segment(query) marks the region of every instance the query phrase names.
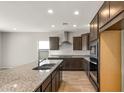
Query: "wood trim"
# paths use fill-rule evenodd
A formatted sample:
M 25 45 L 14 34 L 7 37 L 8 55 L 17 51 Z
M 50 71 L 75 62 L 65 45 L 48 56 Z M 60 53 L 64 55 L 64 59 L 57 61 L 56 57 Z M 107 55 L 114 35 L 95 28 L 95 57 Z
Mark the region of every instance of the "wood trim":
M 121 12 L 121 13 L 116 16 L 112 19 L 111 19 L 103 26 L 99 29 L 99 32 L 105 31 L 106 30 L 110 28 L 111 28 L 112 24 L 113 25 L 122 20 L 124 20 L 124 11 Z M 111 29 L 111 30 L 112 30 L 113 29 Z
M 100 33 L 100 91 L 105 92 L 109 92 L 107 91 L 114 92 L 116 91 L 120 92 L 121 90 L 121 47 L 120 49 L 121 45 L 121 35 L 120 31 L 116 30 L 117 31 L 113 30 L 115 31 L 107 31 Z

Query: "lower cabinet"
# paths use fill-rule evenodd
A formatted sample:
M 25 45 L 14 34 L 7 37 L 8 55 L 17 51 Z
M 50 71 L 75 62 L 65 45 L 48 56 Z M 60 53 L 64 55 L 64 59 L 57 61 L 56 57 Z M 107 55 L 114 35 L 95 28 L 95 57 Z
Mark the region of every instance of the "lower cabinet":
M 48 58 L 51 60 L 56 60 L 54 59 L 58 60 L 56 59 L 62 59 L 63 61 L 62 68 L 60 68 L 64 71 L 85 71 L 85 64 L 84 66 L 85 62 L 84 64 L 84 58 Z
M 61 67 L 62 69 L 62 64 L 60 64 L 59 67 L 56 68 L 53 72 L 42 84 L 36 91 L 37 92 L 57 92 L 60 86 L 62 79 L 62 71 Z
M 51 83 L 49 84 L 48 85 L 44 91 L 42 92 L 51 92 L 52 87 L 51 89 Z
M 55 76 L 52 80 L 52 92 L 56 92 L 56 78 Z
M 87 60 L 83 59 L 82 61 L 83 61 L 84 70 L 86 73 L 88 77 L 89 75 L 89 62 Z
M 52 78 L 52 92 L 54 92 L 58 91 L 59 85 L 59 79 L 60 81 L 59 77 L 60 79 L 59 74 L 59 72 L 55 72 L 55 74 Z
M 63 70 L 67 70 L 68 72 L 68 70 L 73 71 L 84 70 L 82 59 L 83 58 L 65 58 L 63 62 Z
M 51 75 L 43 82 L 41 89 L 42 92 L 51 92 L 52 91 L 52 87 L 50 86 L 52 86 L 51 81 L 52 80 Z

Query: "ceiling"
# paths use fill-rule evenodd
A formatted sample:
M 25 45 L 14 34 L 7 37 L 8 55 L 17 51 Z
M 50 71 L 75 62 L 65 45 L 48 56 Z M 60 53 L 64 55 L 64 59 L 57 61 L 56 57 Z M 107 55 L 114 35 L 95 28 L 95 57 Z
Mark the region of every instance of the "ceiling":
M 0 1 L 0 31 L 3 32 L 40 32 L 59 31 L 85 31 L 89 29 L 89 25 L 88 25 L 94 16 L 97 12 L 100 7 L 103 3 L 103 1 L 9 1 L 3 2 L 5 1 Z M 53 14 L 49 14 L 47 10 L 51 9 L 53 10 Z M 79 11 L 79 15 L 74 15 L 74 11 Z M 62 25 L 63 22 L 68 23 L 68 25 Z M 52 28 L 51 25 L 55 25 L 56 26 Z M 73 27 L 73 25 L 77 25 L 77 27 Z

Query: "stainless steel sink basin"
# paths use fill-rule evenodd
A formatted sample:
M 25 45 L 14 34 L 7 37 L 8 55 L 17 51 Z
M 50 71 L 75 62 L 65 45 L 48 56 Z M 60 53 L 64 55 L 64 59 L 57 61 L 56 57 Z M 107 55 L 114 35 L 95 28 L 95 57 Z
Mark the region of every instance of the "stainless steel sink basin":
M 33 70 L 47 70 L 52 68 L 55 64 L 56 63 L 51 63 L 49 64 L 44 64 L 44 65 L 33 68 Z

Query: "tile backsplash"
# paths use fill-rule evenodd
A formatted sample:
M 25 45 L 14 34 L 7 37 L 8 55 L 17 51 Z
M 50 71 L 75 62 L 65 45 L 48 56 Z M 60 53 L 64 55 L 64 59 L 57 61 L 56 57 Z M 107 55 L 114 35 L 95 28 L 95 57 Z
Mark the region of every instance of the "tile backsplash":
M 50 57 L 52 55 L 90 55 L 90 51 L 89 50 L 79 51 L 71 51 L 67 50 L 69 51 L 65 50 L 67 51 L 55 50 L 50 50 L 49 53 Z

